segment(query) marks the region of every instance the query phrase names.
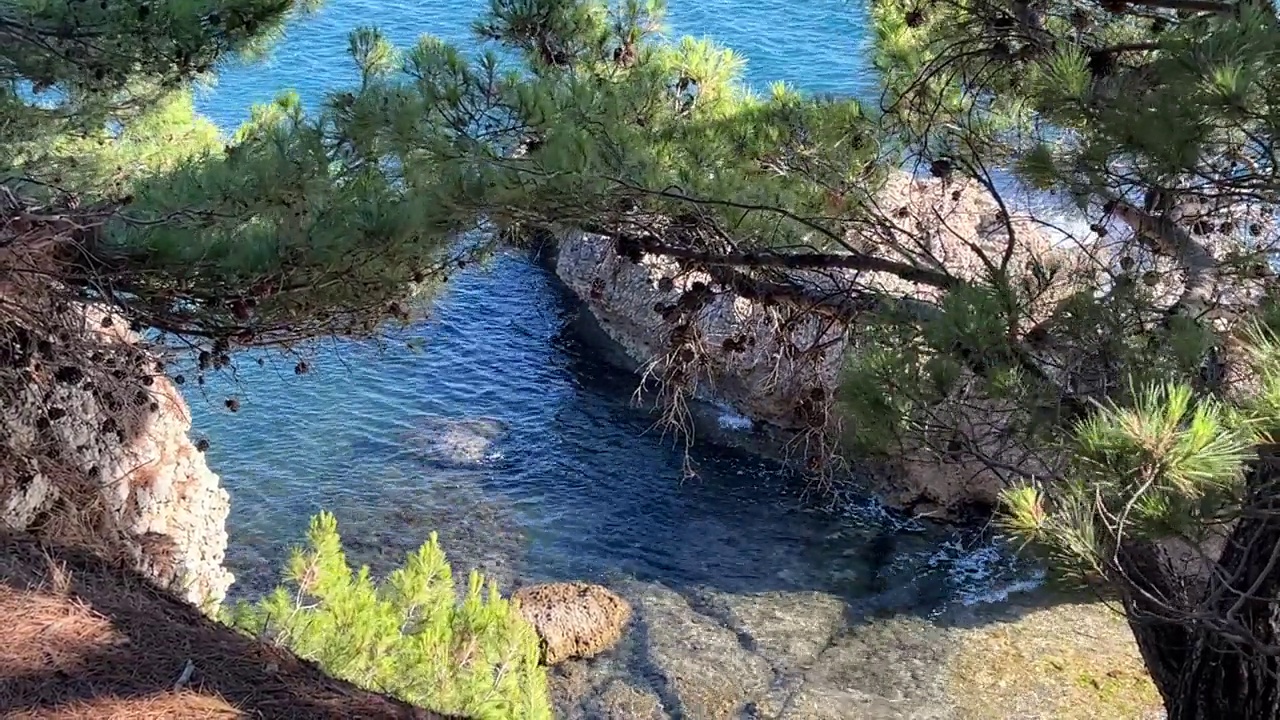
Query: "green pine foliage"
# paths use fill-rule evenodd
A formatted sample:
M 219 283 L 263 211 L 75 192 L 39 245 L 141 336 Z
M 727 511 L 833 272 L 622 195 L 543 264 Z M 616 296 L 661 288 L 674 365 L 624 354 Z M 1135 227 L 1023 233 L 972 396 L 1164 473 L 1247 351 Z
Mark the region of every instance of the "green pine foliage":
M 1250 493 L 1246 485 L 1248 471 L 1258 458 L 1258 446 L 1275 444 L 1280 428 L 1280 338 L 1272 330 L 1256 324 L 1246 335 L 1254 389 L 1235 404 L 1197 392 L 1189 384 L 1153 381 L 1133 385 L 1122 399 L 1107 404 L 1080 422 L 1067 438 L 1074 460 L 1064 483 L 1020 484 L 1004 492 L 1001 524 L 1018 537 L 1048 552 L 1068 575 L 1097 578 L 1116 577 L 1115 556 L 1120 541 L 1180 538 L 1197 543 L 1206 542 L 1239 516 Z
M 366 566 L 353 573 L 344 555 L 334 515 L 324 512 L 312 519 L 307 535 L 308 548 L 293 551 L 282 585 L 258 603 L 240 602 L 223 610 L 224 621 L 243 632 L 267 638 L 320 665 L 328 673 L 374 691 L 390 694 L 417 706 L 481 720 L 551 720 L 546 673 L 539 663 L 539 640 L 531 625 L 518 616 L 492 583 L 487 588 L 480 573 L 472 571 L 465 596 L 459 601 L 451 569 L 435 534 L 382 582 L 373 581 Z
M 1239 511 L 1245 468 L 1259 438 L 1249 420 L 1213 398 L 1196 397 L 1189 386 L 1177 384 L 1153 384 L 1134 389 L 1131 403 L 1109 405 L 1079 424 L 1071 439 L 1076 458 L 1065 482 L 1047 486 L 1020 485 L 1004 492 L 1004 527 L 1050 551 L 1058 567 L 1081 577 L 1104 578 L 1116 575 L 1110 566 L 1119 542 L 1177 537 L 1204 542 L 1215 527 Z
M 90 16 L 96 30 L 133 55 L 87 55 L 77 64 L 14 54 L 0 64 L 3 145 L 17 150 L 0 160 L 0 183 L 56 205 L 73 195 L 78 206 L 110 210 L 109 218 L 81 241 L 90 259 L 68 274 L 91 294 L 110 286 L 111 300 L 146 325 L 225 346 L 285 343 L 325 334 L 367 335 L 440 286 L 458 262 L 489 253 L 495 224 L 640 231 L 667 217 L 701 243 L 731 240 L 739 247 L 841 247 L 847 218 L 855 216 L 886 168 L 872 116 L 851 99 L 810 100 L 781 85 L 760 96 L 742 84 L 743 57 L 704 38 L 661 39 L 665 6 L 660 0 L 496 0 L 475 25 L 487 48 L 472 57 L 433 37 L 396 49 L 374 27 L 354 30 L 349 49 L 361 81 L 353 88 L 328 93 L 309 114 L 292 93 L 254 111 L 252 119 L 230 137 L 220 137 L 190 110 L 190 89 L 228 54 L 258 50 L 299 6 L 241 1 L 214 4 L 172 0 L 145 5 L 156 34 L 134 48 L 137 28 L 125 22 L 126 5 Z M 68 0 L 13 9 L 14 21 L 30 23 L 36 38 L 56 36 L 91 5 Z
M 1270 206 L 1280 199 L 1274 156 L 1280 64 L 1280 23 L 1269 3 L 1087 2 L 1026 3 L 1019 0 L 877 0 L 872 7 L 876 36 L 876 58 L 885 86 L 884 142 L 896 142 L 909 155 L 934 163 L 935 174 L 985 177 L 999 169 L 1009 169 L 1028 186 L 1072 199 L 1084 211 L 1096 236 L 1071 238 L 1099 264 L 1099 280 L 1059 305 L 1038 338 L 1018 336 L 1015 326 L 1042 269 L 994 273 L 983 279 L 991 302 L 976 303 L 971 287 L 951 292 L 917 334 L 903 331 L 931 353 L 960 360 L 986 378 L 989 393 L 1020 399 L 1029 408 L 1057 405 L 1063 410 L 1045 438 L 1038 411 L 1006 431 L 1060 447 L 1075 421 L 1096 402 L 1131 404 L 1130 388 L 1173 383 L 1205 393 L 1223 349 L 1254 311 L 1247 300 L 1232 308 L 1210 308 L 1212 292 L 1232 293 L 1267 271 L 1266 247 L 1276 239 Z M 1199 276 L 1175 304 L 1152 289 L 1176 272 Z M 915 391 L 917 410 L 936 400 L 931 394 Z M 1032 345 L 1052 341 L 1047 352 Z M 1065 347 L 1077 359 L 1063 361 Z
M 1268 146 L 1277 129 L 1276 90 L 1280 81 L 1280 28 L 1272 4 L 1253 1 L 1181 7 L 1178 2 L 1059 2 L 1044 4 L 982 0 L 880 0 L 874 4 L 878 65 L 883 72 L 894 119 L 913 143 L 933 154 L 968 158 L 988 168 L 1002 163 L 1015 166 L 1035 185 L 1061 188 L 1086 205 L 1101 195 L 1130 196 L 1152 187 L 1189 187 L 1208 195 L 1258 189 L 1259 179 L 1274 186 Z
M 165 0 L 151 3 L 104 0 L 97 2 L 47 2 L 39 0 L 15 0 L 0 7 L 0 24 L 4 41 L 0 43 L 0 111 L 6 121 L 0 125 L 0 146 L 29 152 L 66 134 L 98 135 L 111 123 L 125 122 L 144 114 L 186 83 L 211 72 L 216 62 L 228 55 L 250 55 L 266 47 L 290 18 L 311 8 L 311 3 L 291 0 Z M 10 163 L 10 156 L 0 159 L 0 170 Z
M 310 6 L 293 0 L 19 0 L 0 7 L 0 190 L 20 194 L 40 217 L 83 221 L 63 237 L 61 278 L 82 297 L 111 302 L 142 326 L 198 341 L 218 365 L 235 346 L 279 345 L 332 334 L 369 335 L 432 296 L 461 264 L 486 257 L 513 229 L 594 229 L 739 261 L 689 261 L 717 272 L 717 283 L 759 297 L 758 285 L 804 294 L 794 276 L 760 264 L 763 256 L 855 250 L 849 235 L 896 224 L 874 201 L 886 175 L 904 159 L 918 159 L 946 181 L 1010 167 L 1026 184 L 1072 198 L 1088 215 L 1096 236 L 1120 235 L 1115 245 L 1089 241 L 1101 271 L 1031 329 L 1028 309 L 1054 269 L 994 256 L 984 277 L 959 283 L 927 251 L 874 246 L 905 260 L 890 273 L 931 277 L 938 294 L 926 302 L 853 287 L 842 301 L 867 329 L 850 355 L 842 397 L 863 448 L 882 450 L 906 433 L 951 451 L 953 432 L 926 413 L 943 405 L 1013 406 L 998 438 L 1029 448 L 1065 449 L 1065 472 L 1006 493 L 1008 527 L 1049 549 L 1063 565 L 1134 591 L 1125 553 L 1148 540 L 1173 536 L 1191 544 L 1236 530 L 1269 538 L 1271 485 L 1251 457 L 1273 440 L 1280 394 L 1274 338 L 1261 330 L 1250 337 L 1255 387 L 1242 398 L 1223 379 L 1219 360 L 1249 321 L 1275 323 L 1275 299 L 1218 298 L 1269 275 L 1280 187 L 1273 143 L 1280 117 L 1280 24 L 1271 3 L 1192 0 L 878 0 L 871 4 L 885 94 L 882 112 L 851 99 L 808 97 L 780 84 L 761 94 L 745 87 L 743 57 L 704 38 L 665 39 L 663 0 L 492 0 L 473 26 L 484 47 L 472 55 L 430 36 L 397 49 L 375 28 L 356 28 L 348 43 L 358 82 L 307 103 L 286 92 L 227 137 L 194 113 L 190 93 L 224 58 L 261 52 L 290 17 Z M 239 612 L 238 626 L 269 632 L 344 677 L 423 702 L 505 717 L 540 717 L 546 694 L 532 678 L 531 636 L 512 625 L 506 605 L 474 577 L 468 597 L 457 604 L 435 539 L 381 586 L 345 567 L 331 515 L 312 524 L 312 549 L 295 557 L 288 589 Z M 1240 571 L 1263 588 L 1277 573 L 1239 540 Z M 1197 651 L 1181 667 L 1194 682 L 1157 676 L 1164 689 L 1207 685 L 1194 662 L 1228 657 Z M 1201 620 L 1222 609 L 1196 606 L 1161 616 Z M 889 246 L 892 233 L 869 232 L 857 241 Z M 1173 302 L 1156 289 L 1165 281 L 1183 291 Z M 1257 611 L 1256 632 L 1279 626 Z

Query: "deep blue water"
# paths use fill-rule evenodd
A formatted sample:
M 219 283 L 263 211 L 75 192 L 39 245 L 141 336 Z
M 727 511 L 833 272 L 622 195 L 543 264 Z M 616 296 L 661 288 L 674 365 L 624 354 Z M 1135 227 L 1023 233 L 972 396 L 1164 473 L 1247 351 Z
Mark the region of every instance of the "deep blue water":
M 212 440 L 209 459 L 233 497 L 230 562 L 241 592 L 255 592 L 274 576 L 287 544 L 298 540 L 311 513 L 333 509 L 357 559 L 378 564 L 421 542 L 432 528 L 440 531 L 447 551 L 465 566 L 479 565 L 502 579 L 559 577 L 606 578 L 615 574 L 730 590 L 823 589 L 855 598 L 891 593 L 903 606 L 935 606 L 955 597 L 954 569 L 965 564 L 965 551 L 940 551 L 928 534 L 903 530 L 857 497 L 836 508 L 815 506 L 792 476 L 742 453 L 704 445 L 694 449 L 700 477 L 682 483 L 682 452 L 648 428 L 652 419 L 629 403 L 636 378 L 608 368 L 568 326 L 576 308 L 543 269 L 518 256 L 503 256 L 489 270 L 459 275 L 430 321 L 406 333 L 426 340 L 420 352 L 409 351 L 399 336 L 382 349 L 342 342 L 324 344 L 307 375 L 294 375 L 292 359 L 239 357 L 235 377 L 212 377 L 202 390 L 188 383 L 197 429 Z M 679 0 L 670 9 L 674 30 L 718 38 L 746 55 L 752 84 L 784 79 L 811 91 L 868 94 L 873 90 L 860 5 L 837 0 L 746 2 Z M 228 131 L 247 116 L 249 106 L 291 87 L 310 100 L 355 77 L 345 54 L 347 32 L 359 23 L 378 24 L 403 44 L 424 32 L 469 45 L 468 24 L 483 6 L 478 0 L 423 3 L 330 0 L 325 9 L 293 25 L 268 62 L 227 68 L 215 89 L 201 96 L 199 108 Z M 412 433 L 426 424 L 479 418 L 500 422 L 506 430 L 476 466 L 449 466 L 423 454 Z M 242 400 L 234 416 L 222 404 L 229 394 Z

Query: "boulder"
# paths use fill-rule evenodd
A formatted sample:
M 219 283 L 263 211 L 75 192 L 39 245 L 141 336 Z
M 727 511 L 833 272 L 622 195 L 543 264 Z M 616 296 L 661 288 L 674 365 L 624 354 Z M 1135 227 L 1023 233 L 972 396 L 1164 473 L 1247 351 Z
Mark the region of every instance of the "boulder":
M 526 586 L 516 591 L 512 597 L 521 616 L 533 626 L 542 641 L 544 665 L 555 665 L 574 658 L 590 658 L 612 648 L 620 639 L 631 619 L 633 609 L 626 600 L 603 586 L 577 582 L 561 582 Z

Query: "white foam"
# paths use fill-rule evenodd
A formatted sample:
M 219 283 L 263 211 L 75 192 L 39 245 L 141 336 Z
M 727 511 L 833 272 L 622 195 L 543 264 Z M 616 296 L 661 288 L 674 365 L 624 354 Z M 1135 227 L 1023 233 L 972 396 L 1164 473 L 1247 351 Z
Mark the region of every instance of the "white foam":
M 739 413 L 729 406 L 722 404 L 717 404 L 717 409 L 721 410 L 717 420 L 720 428 L 728 430 L 737 430 L 742 431 L 751 429 L 753 425 L 753 421 L 749 418 Z
M 1031 592 L 1039 588 L 1044 584 L 1045 573 L 1041 568 L 1032 572 L 1030 577 L 1016 581 L 981 592 L 971 593 L 962 593 L 958 599 L 963 605 L 970 606 L 984 604 L 994 604 L 1007 601 L 1011 595 L 1027 592 Z
M 838 500 L 847 515 L 896 532 L 908 533 L 925 531 L 927 527 L 922 521 L 913 517 L 894 512 L 879 500 L 873 497 L 863 497 L 852 495 Z
M 1004 602 L 1013 594 L 1033 591 L 1043 585 L 1045 578 L 1044 569 L 1030 565 L 1013 554 L 1007 543 L 998 538 L 985 540 L 975 547 L 966 548 L 959 539 L 954 538 L 942 544 L 928 559 L 927 563 L 931 568 L 945 569 L 949 584 L 954 588 L 954 600 L 966 606 Z

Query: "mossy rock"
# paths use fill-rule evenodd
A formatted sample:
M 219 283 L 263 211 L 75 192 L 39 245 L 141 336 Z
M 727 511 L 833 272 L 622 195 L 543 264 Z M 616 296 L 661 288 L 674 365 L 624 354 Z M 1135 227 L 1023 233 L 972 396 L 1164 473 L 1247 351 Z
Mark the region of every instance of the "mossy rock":
M 1158 714 L 1162 701 L 1149 677 L 1123 615 L 1101 602 L 1066 602 L 1042 608 L 1027 609 L 1013 621 L 993 623 L 967 631 L 949 668 L 950 693 L 964 720 L 997 720 L 1041 717 L 1065 720 L 1145 720 Z

